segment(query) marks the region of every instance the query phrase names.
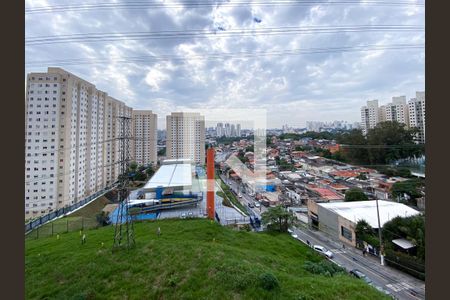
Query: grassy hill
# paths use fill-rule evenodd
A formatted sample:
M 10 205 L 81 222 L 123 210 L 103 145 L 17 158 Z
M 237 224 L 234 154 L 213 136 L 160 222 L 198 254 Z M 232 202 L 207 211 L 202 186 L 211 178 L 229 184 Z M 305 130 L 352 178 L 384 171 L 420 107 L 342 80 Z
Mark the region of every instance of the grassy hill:
M 26 299 L 33 299 L 385 299 L 383 295 L 363 282 L 346 275 L 337 275 L 330 277 L 312 274 L 304 269 L 305 261 L 318 262 L 324 260 L 310 249 L 286 234 L 275 235 L 231 230 L 206 220 L 193 219 L 191 220 L 168 220 L 135 224 L 136 247 L 130 250 L 124 250 L 112 253 L 111 248 L 114 227 L 110 226 L 94 230 L 86 231 L 86 245 L 81 245 L 79 232 L 71 232 L 52 237 L 26 241 L 25 271 L 26 279 Z M 260 285 L 260 276 L 265 273 L 271 273 L 279 280 L 279 288 L 267 290 Z M 161 237 L 156 236 L 157 227 L 161 227 Z

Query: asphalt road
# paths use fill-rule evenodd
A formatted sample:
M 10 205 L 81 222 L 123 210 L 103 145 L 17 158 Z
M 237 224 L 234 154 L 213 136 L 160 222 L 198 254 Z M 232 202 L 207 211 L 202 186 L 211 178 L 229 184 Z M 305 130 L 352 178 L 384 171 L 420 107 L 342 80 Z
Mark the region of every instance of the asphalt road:
M 396 299 L 405 299 L 410 300 L 425 299 L 425 283 L 413 277 L 386 266 L 381 266 L 379 260 L 374 257 L 364 257 L 360 251 L 356 249 L 346 246 L 344 250 L 341 243 L 331 240 L 322 233 L 303 228 L 293 228 L 293 230 L 300 240 L 306 243 L 307 239 L 313 245 L 320 245 L 326 247 L 334 254 L 333 261 L 348 270 L 357 269 L 370 278 L 375 285 L 389 291 Z
M 237 199 L 249 210 L 252 211 L 254 215 L 255 215 L 259 218 L 261 218 L 261 214 L 267 210 L 267 208 L 262 205 L 261 204 L 259 208 L 253 207 L 255 208 L 251 208 L 247 205 L 250 203 L 254 203 L 256 201 L 254 197 L 252 197 L 246 193 L 241 193 L 242 197 Z M 220 176 L 225 183 L 237 194 L 239 193 L 238 188 L 239 190 L 238 185 L 234 180 L 228 179 L 225 176 L 221 175 Z

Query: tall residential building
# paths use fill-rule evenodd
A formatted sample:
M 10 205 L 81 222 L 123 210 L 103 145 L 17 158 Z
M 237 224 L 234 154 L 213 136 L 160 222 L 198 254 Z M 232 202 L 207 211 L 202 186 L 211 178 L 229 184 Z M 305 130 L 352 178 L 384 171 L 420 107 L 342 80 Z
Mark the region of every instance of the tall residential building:
M 238 124 L 236 126 L 236 136 L 239 137 L 241 136 L 241 126 L 242 125 Z
M 122 115 L 131 116 L 131 109 L 121 102 L 96 89 L 94 85 L 60 68 L 48 68 L 47 72 L 39 73 L 31 73 L 27 75 L 26 97 L 25 142 L 25 219 L 35 217 L 75 203 L 116 181 L 118 174 L 118 165 L 113 163 L 117 162 L 120 154 L 117 141 L 112 140 L 119 135 L 119 125 L 116 117 Z
M 379 122 L 385 122 L 387 120 L 386 111 L 386 105 L 383 105 L 379 107 L 379 118 L 378 116 Z
M 396 121 L 405 124 L 408 128 L 409 126 L 409 119 L 408 106 L 406 102 L 406 96 L 400 96 L 398 97 L 392 97 L 392 103 L 388 103 L 385 107 L 386 119 L 386 121 Z
M 224 128 L 223 123 L 217 123 L 216 129 L 216 133 L 217 137 L 221 137 L 225 135 L 224 130 Z
M 419 133 L 417 138 L 417 142 L 423 144 L 425 143 L 425 127 L 426 129 L 425 122 L 425 92 L 416 92 L 416 97 L 411 99 L 408 103 L 409 113 L 409 128 L 419 128 Z
M 361 127 L 364 134 L 367 134 L 368 130 L 375 127 L 376 125 L 379 121 L 379 113 L 378 100 L 370 100 L 372 101 L 367 101 L 367 105 L 362 107 L 361 108 Z
M 187 158 L 192 160 L 197 163 L 204 164 L 205 162 L 205 118 L 198 113 L 188 112 L 176 112 L 166 117 L 167 136 L 166 145 L 166 155 L 168 159 L 175 158 Z
M 229 123 L 225 123 L 224 127 L 225 135 L 226 137 L 230 137 L 231 135 L 231 128 Z
M 132 115 L 132 134 L 133 138 L 131 141 L 131 151 L 132 159 L 139 165 L 147 165 L 157 162 L 157 115 L 150 110 L 133 110 Z

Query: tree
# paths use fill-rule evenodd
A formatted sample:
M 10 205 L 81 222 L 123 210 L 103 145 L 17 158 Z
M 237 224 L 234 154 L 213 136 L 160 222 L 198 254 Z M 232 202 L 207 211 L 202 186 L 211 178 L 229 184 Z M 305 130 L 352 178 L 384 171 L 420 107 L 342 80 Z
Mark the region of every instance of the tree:
M 369 236 L 374 234 L 373 228 L 369 225 L 369 223 L 363 219 L 362 219 L 358 221 L 355 228 L 355 233 L 357 238 L 363 240 L 365 236 Z
M 268 229 L 277 231 L 282 232 L 287 232 L 288 228 L 293 224 L 295 219 L 293 214 L 285 209 L 283 206 L 279 205 L 275 207 L 270 207 L 266 212 L 262 213 L 261 218 L 262 216 L 262 223 L 266 225 Z
M 417 129 L 407 129 L 405 124 L 395 121 L 379 122 L 373 129 L 369 129 L 367 136 L 367 145 L 377 146 L 369 148 L 368 153 L 369 161 L 373 164 L 383 164 L 390 163 L 399 159 L 408 157 L 419 156 L 424 153 L 424 146 L 415 144 L 415 137 L 417 133 Z
M 368 200 L 368 199 L 367 195 L 363 192 L 363 190 L 359 188 L 352 188 L 348 190 L 347 190 L 345 194 L 345 201 L 361 201 Z
M 342 150 L 339 151 L 339 155 L 335 155 L 338 157 L 342 157 L 344 161 L 348 161 L 352 163 L 363 164 L 367 164 L 368 160 L 367 149 L 364 147 L 367 145 L 367 141 L 364 136 L 360 129 L 354 129 L 337 136 L 336 142 L 341 145 Z
M 416 204 L 416 199 L 421 197 L 420 189 L 423 185 L 423 183 L 418 179 L 411 179 L 406 181 L 398 182 L 394 183 L 392 187 L 391 192 L 392 196 L 395 198 L 403 196 L 403 194 L 407 194 L 410 197 L 412 204 Z
M 150 167 L 145 170 L 147 171 L 145 171 L 148 177 L 152 177 L 155 172 L 156 171 L 154 171 L 152 166 L 150 166 Z

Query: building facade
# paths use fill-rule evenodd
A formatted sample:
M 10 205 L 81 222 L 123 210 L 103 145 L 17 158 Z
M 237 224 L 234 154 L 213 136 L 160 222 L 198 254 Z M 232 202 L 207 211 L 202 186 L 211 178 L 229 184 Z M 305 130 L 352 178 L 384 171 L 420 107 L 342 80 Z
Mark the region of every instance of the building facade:
M 400 96 L 398 97 L 394 97 L 392 98 L 392 102 L 387 104 L 385 107 L 385 120 L 388 121 L 396 121 L 400 123 L 405 124 L 408 129 L 409 127 L 409 113 L 408 106 L 406 102 L 406 96 Z
M 118 174 L 118 165 L 114 164 L 118 159 L 119 155 L 118 142 L 113 140 L 118 136 L 119 130 L 116 116 L 131 116 L 131 109 L 121 102 L 96 89 L 94 85 L 60 68 L 48 68 L 47 72 L 39 73 L 31 73 L 27 75 L 26 97 L 25 142 L 25 219 L 32 218 L 75 203 L 96 192 L 116 181 Z
M 194 163 L 205 164 L 205 118 L 198 113 L 188 112 L 176 112 L 166 117 L 166 126 L 167 130 L 166 143 L 166 155 L 168 159 L 176 159 L 180 158 L 191 159 Z
M 378 100 L 370 100 L 372 101 L 367 101 L 367 105 L 362 107 L 361 108 L 361 128 L 363 132 L 363 134 L 367 134 L 368 130 L 375 127 L 379 121 L 379 113 Z
M 146 166 L 152 163 L 157 163 L 157 115 L 150 110 L 133 110 L 132 115 L 132 134 L 133 138 L 131 141 L 131 151 L 132 159 L 139 165 L 144 165 Z
M 425 127 L 426 129 L 425 122 L 425 92 L 416 92 L 416 97 L 411 99 L 408 103 L 409 113 L 409 128 L 416 128 L 420 130 L 417 137 L 417 143 L 424 144 L 425 142 Z

